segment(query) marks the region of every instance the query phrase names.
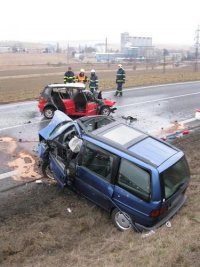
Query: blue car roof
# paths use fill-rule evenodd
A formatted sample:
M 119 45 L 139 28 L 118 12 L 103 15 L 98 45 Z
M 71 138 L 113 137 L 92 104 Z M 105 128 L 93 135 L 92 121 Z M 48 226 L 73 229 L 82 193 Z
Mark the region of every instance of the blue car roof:
M 142 156 L 142 157 L 150 161 L 157 166 L 159 166 L 171 157 L 177 153 L 177 150 L 174 148 L 158 140 L 151 137 L 148 137 L 128 148 L 128 150 L 139 156 L 143 155 Z
M 80 129 L 80 134 L 84 139 L 87 135 L 91 142 L 111 151 L 113 150 L 118 151 L 120 156 L 120 151 L 136 158 L 151 165 L 158 167 L 163 163 L 173 156 L 179 152 L 179 150 L 171 145 L 164 142 L 139 130 L 132 127 L 126 124 L 121 121 L 112 119 L 110 123 L 104 126 L 90 132 L 84 129 Z M 67 123 L 69 125 L 76 125 L 79 129 L 82 123 L 87 119 L 89 120 L 98 116 L 83 117 L 84 119 L 73 121 L 72 119 L 62 112 L 57 110 L 54 116 L 49 125 L 40 131 L 39 133 L 43 138 L 47 139 L 51 139 L 51 133 L 58 125 Z
M 117 121 L 109 124 L 103 127 L 92 132 L 87 134 L 104 144 L 123 152 L 151 165 L 158 167 L 167 160 L 179 152 L 179 150 L 171 145 L 166 143 L 161 140 L 147 134 L 124 123 Z

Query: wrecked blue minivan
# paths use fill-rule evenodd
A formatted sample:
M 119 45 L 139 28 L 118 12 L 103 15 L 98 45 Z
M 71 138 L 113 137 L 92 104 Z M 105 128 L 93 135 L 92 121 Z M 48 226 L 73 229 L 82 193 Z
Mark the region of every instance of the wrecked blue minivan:
M 169 220 L 182 206 L 186 202 L 186 197 L 185 193 L 189 183 L 190 175 L 188 165 L 184 153 L 172 145 L 134 128 L 125 121 L 106 116 L 94 116 L 84 117 L 74 120 L 69 117 L 60 111 L 56 111 L 54 116 L 49 125 L 39 132 L 39 142 L 38 149 L 42 170 L 45 175 L 56 180 L 62 187 L 67 186 L 80 193 L 110 213 L 112 221 L 117 228 L 122 231 L 127 230 L 133 227 L 136 231 L 151 230 L 161 226 Z

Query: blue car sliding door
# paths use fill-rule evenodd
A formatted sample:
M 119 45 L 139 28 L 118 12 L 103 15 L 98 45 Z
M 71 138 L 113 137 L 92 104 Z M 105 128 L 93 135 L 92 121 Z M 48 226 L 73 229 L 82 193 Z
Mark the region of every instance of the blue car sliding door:
M 114 185 L 112 184 L 114 164 L 115 160 L 115 156 L 108 152 L 95 146 L 94 144 L 89 143 L 85 143 L 80 155 L 79 156 L 79 162 L 77 168 L 77 174 L 75 183 L 78 190 L 86 197 L 94 202 L 98 205 L 107 210 L 109 210 L 112 206 L 112 202 L 109 200 L 112 198 L 114 190 Z

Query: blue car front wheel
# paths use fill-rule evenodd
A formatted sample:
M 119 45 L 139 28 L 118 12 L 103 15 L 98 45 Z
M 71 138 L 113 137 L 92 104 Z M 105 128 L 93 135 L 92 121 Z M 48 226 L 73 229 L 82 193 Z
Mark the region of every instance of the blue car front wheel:
M 54 176 L 52 171 L 50 167 L 50 164 L 48 162 L 44 162 L 44 164 L 43 162 L 41 167 L 43 175 L 43 176 L 50 179 L 54 179 Z

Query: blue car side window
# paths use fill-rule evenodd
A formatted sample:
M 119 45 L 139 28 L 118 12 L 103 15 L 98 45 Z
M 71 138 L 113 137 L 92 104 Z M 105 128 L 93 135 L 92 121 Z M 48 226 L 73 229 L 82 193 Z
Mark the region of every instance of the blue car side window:
M 91 145 L 93 146 L 86 146 L 83 154 L 82 155 L 82 161 L 81 165 L 87 168 L 91 171 L 99 175 L 106 180 L 110 182 L 111 181 L 111 177 L 113 162 L 113 157 L 107 153 L 102 151 L 98 150 L 95 149 L 95 146 Z
M 127 161 L 129 160 L 122 159 L 121 162 L 119 170 L 118 179 L 118 184 L 122 187 L 128 191 L 145 200 L 149 200 L 150 199 L 151 191 L 151 183 L 150 174 L 146 171 L 137 166 L 131 162 Z

